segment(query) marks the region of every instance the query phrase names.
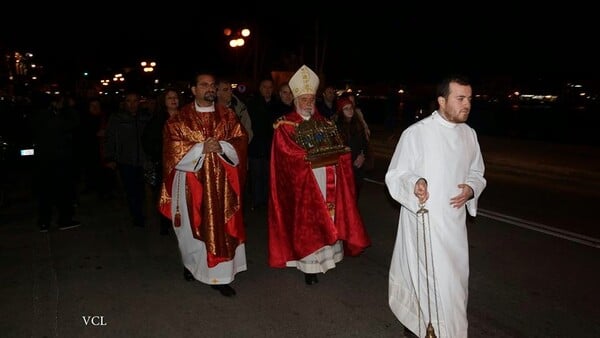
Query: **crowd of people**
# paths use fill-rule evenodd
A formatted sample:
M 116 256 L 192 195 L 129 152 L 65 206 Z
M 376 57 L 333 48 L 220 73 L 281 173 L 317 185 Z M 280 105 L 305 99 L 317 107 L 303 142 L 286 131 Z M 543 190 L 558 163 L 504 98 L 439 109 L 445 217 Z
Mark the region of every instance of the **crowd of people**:
M 231 80 L 217 77 L 209 71 L 195 73 L 186 89 L 167 88 L 156 97 L 148 98 L 134 90 L 126 91 L 117 109 L 109 114 L 99 97 L 89 97 L 82 106 L 70 95 L 57 95 L 35 115 L 34 124 L 39 163 L 36 177 L 39 197 L 38 225 L 41 232 L 49 232 L 54 205 L 57 210 L 57 226 L 62 230 L 81 226 L 75 215 L 78 194 L 92 192 L 102 199 L 113 198 L 117 189 L 121 189 L 126 199 L 132 227 L 146 227 L 149 209 L 159 214 L 161 235 L 174 234 L 177 238 L 185 281 L 200 281 L 228 298 L 238 293 L 232 286 L 237 274 L 247 270 L 244 213 L 267 208 L 268 244 L 268 264 L 273 268 L 292 268 L 302 271 L 305 285 L 313 285 L 346 256 L 359 256 L 372 244 L 358 206 L 369 150 L 371 130 L 352 92 L 339 95 L 332 85 L 320 83 L 318 75 L 307 66 L 303 66 L 286 82 L 277 84 L 270 78 L 260 79 L 255 94 L 246 97 L 234 92 Z M 466 213 L 476 214 L 477 200 L 485 187 L 483 160 L 474 130 L 466 124 L 472 99 L 472 89 L 467 79 L 458 76 L 445 79 L 438 87 L 437 108 L 430 116 L 414 123 L 402 133 L 385 178 L 390 195 L 401 204 L 397 237 L 390 268 L 389 285 L 389 307 L 411 334 L 422 336 L 433 327 L 443 336 L 467 337 L 468 247 L 466 233 Z M 421 260 L 419 237 L 429 241 L 431 262 Z M 423 303 L 432 293 L 436 307 L 433 316 L 424 312 Z M 78 178 L 82 178 L 83 192 L 78 192 Z M 151 193 L 152 205 L 146 203 L 146 193 Z

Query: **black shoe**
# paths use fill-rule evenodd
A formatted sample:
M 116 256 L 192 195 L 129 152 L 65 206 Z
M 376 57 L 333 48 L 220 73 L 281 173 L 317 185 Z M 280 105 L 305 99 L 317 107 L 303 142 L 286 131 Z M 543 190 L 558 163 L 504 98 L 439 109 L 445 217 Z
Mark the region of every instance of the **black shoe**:
M 305 278 L 305 283 L 308 285 L 312 285 L 318 283 L 318 281 L 317 274 L 311 273 L 306 273 L 304 274 Z
M 39 225 L 40 230 L 39 231 L 43 233 L 48 232 L 49 228 L 48 224 L 43 224 Z
M 212 285 L 211 288 L 212 288 L 219 291 L 221 294 L 222 295 L 226 297 L 231 297 L 235 295 L 236 295 L 236 291 L 229 285 L 228 284 L 225 284 L 221 285 Z
M 183 275 L 185 280 L 189 282 L 190 281 L 194 281 L 195 279 L 192 273 L 186 268 L 184 268 L 184 270 Z
M 60 223 L 59 226 L 59 230 L 65 230 L 75 228 L 81 226 L 81 224 L 80 222 L 75 220 L 71 220 L 71 221 L 64 223 Z

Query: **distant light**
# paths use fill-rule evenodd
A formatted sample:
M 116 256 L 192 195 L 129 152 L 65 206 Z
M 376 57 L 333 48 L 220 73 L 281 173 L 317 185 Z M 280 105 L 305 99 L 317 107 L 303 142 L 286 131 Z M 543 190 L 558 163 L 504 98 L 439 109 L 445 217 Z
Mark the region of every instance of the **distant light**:
M 34 149 L 30 148 L 26 149 L 21 149 L 20 152 L 20 156 L 33 156 L 35 152 Z
M 224 35 L 226 36 L 230 36 L 232 34 L 232 30 L 229 28 L 225 28 L 224 31 Z
M 83 76 L 87 77 L 89 74 L 88 72 L 83 72 Z
M 250 36 L 250 30 L 246 28 L 244 29 L 242 29 L 241 34 L 243 37 L 247 37 Z
M 234 39 L 230 40 L 229 45 L 234 48 L 236 47 L 240 47 L 244 45 L 245 43 L 244 39 L 242 38 L 237 38 L 239 39 Z

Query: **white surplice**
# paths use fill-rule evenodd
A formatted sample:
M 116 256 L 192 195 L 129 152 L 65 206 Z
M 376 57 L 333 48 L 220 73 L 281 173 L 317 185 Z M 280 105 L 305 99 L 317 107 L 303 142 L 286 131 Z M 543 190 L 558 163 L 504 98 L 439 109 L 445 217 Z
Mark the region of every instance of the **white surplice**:
M 401 323 L 420 337 L 424 337 L 427 324 L 431 322 L 438 337 L 467 337 L 467 312 L 469 265 L 468 242 L 466 224 L 466 212 L 475 217 L 479 197 L 486 185 L 483 160 L 475 131 L 465 123 L 457 124 L 444 120 L 437 111 L 430 116 L 412 125 L 404 131 L 397 145 L 385 177 L 385 181 L 391 196 L 401 204 L 398 230 L 389 273 L 389 306 Z M 428 223 L 424 233 L 416 214 L 420 206 L 414 192 L 415 184 L 420 177 L 428 181 L 429 200 L 424 205 L 429 212 Z M 468 184 L 473 190 L 475 196 L 466 203 L 466 207 L 453 208 L 449 200 L 462 192 L 457 186 L 462 183 Z M 429 299 L 427 288 L 429 283 Z
M 181 212 L 181 226 L 173 228 L 178 240 L 182 260 L 184 265 L 193 275 L 197 280 L 203 283 L 214 285 L 231 283 L 234 280 L 236 273 L 247 270 L 245 250 L 245 244 L 241 244 L 236 248 L 234 259 L 222 262 L 213 267 L 209 267 L 207 261 L 208 254 L 204 242 L 194 237 L 191 230 L 190 219 L 187 212 Z M 172 188 L 173 194 L 178 194 L 171 206 L 171 214 L 175 215 L 177 209 L 187 211 L 188 209 L 186 198 L 186 172 L 198 172 L 202 167 L 204 162 L 205 154 L 203 154 L 204 143 L 196 143 L 177 165 Z M 237 166 L 239 162 L 238 156 L 233 146 L 229 143 L 225 141 L 219 141 L 225 155 L 226 155 L 232 166 Z

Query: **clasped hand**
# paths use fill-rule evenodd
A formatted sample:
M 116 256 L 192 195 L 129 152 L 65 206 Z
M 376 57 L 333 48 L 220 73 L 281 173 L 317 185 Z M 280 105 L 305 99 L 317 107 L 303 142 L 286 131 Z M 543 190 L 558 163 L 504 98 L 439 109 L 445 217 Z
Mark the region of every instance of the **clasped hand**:
M 204 143 L 203 153 L 207 154 L 208 153 L 222 153 L 222 148 L 218 140 L 215 139 L 211 137 L 207 139 Z

